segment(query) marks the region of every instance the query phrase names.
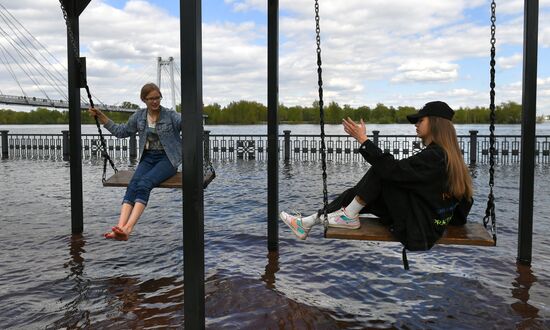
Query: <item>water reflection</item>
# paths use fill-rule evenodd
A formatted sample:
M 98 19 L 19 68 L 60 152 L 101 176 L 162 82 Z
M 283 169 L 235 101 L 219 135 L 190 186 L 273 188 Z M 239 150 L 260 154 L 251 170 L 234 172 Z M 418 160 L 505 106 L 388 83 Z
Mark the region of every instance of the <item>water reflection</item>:
M 517 265 L 517 276 L 512 284 L 513 288 L 511 290 L 512 296 L 518 300 L 520 300 L 511 305 L 514 311 L 518 313 L 522 317 L 522 321 L 516 326 L 521 329 L 534 327 L 535 320 L 539 318 L 539 309 L 530 304 L 529 301 L 530 296 L 529 291 L 532 285 L 537 282 L 537 277 L 533 274 L 530 266 L 518 264 Z
M 141 282 L 138 278 L 129 276 L 117 276 L 106 281 L 107 287 L 107 294 L 106 303 L 111 309 L 111 315 L 110 324 L 121 324 L 132 327 L 137 326 L 141 328 L 145 327 L 166 326 L 176 326 L 182 324 L 183 320 L 183 283 L 181 278 L 175 277 L 166 277 L 155 279 L 151 279 Z
M 72 235 L 69 244 L 69 260 L 62 265 L 69 271 L 62 284 L 73 283 L 68 293 L 68 301 L 63 307 L 63 317 L 48 326 L 50 328 L 86 328 L 90 327 L 99 328 L 145 328 L 162 326 L 167 327 L 179 327 L 183 321 L 183 281 L 181 277 L 174 276 L 143 280 L 138 277 L 122 276 L 93 280 L 86 278 L 84 257 L 86 240 L 82 235 Z M 103 310 L 96 311 L 108 318 L 99 321 L 91 322 L 92 309 L 98 306 L 102 306 Z
M 64 285 L 66 281 L 73 284 L 68 294 L 73 298 L 66 304 L 63 307 L 64 314 L 62 318 L 56 321 L 46 328 L 77 328 L 90 326 L 90 311 L 81 309 L 88 298 L 89 282 L 83 276 L 85 266 L 83 254 L 85 253 L 85 249 L 86 239 L 80 234 L 74 234 L 70 237 L 69 246 L 69 260 L 63 264 L 64 268 L 69 270 L 63 284 Z
M 261 278 L 265 283 L 268 289 L 274 289 L 276 280 L 275 274 L 279 271 L 279 252 L 269 252 L 267 256 L 268 260 L 268 263 L 265 267 L 265 271 Z
M 280 178 L 284 180 L 288 180 L 292 179 L 294 172 L 293 174 L 293 170 L 292 161 L 286 160 L 284 160 L 283 165 L 281 170 L 282 178 Z
M 84 259 L 82 255 L 85 251 L 84 248 L 86 241 L 81 234 L 75 234 L 70 237 L 69 248 L 70 260 L 64 264 L 64 268 L 68 268 L 70 272 L 66 278 L 74 278 L 78 280 L 80 276 L 82 276 L 84 268 Z

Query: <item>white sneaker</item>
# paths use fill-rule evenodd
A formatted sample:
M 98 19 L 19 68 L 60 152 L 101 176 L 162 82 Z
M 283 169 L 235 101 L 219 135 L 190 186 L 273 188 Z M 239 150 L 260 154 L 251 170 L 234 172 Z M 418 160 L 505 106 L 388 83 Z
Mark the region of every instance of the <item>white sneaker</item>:
M 352 217 L 348 217 L 346 213 L 344 207 L 339 210 L 328 214 L 328 226 L 331 227 L 339 228 L 356 229 L 360 228 L 361 224 L 358 216 Z
M 302 222 L 301 216 L 294 216 L 287 213 L 283 211 L 284 212 L 280 212 L 280 217 L 283 222 L 291 229 L 298 239 L 305 240 L 307 237 L 311 228 L 312 227 L 306 227 Z

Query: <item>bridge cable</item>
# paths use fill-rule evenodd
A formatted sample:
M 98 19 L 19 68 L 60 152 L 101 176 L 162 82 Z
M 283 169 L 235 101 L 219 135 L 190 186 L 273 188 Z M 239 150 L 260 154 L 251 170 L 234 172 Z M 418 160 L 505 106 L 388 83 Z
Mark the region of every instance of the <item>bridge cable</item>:
M 0 34 L 4 35 L 6 40 L 12 45 L 19 56 L 20 56 L 21 60 L 19 61 L 10 53 L 6 51 L 8 54 L 17 65 L 25 74 L 35 85 L 49 100 L 49 96 L 46 92 L 35 79 L 31 73 L 32 70 L 30 69 L 23 56 L 15 44 L 8 38 L 9 34 L 2 28 L 0 26 Z M 20 62 L 23 62 L 23 65 L 20 64 Z M 31 68 L 35 70 L 37 69 L 35 68 Z
M 1 27 L 0 26 L 0 30 L 5 37 L 5 38 L 15 50 L 19 56 L 21 60 L 17 61 L 14 59 L 17 63 L 22 62 L 29 71 L 23 70 L 27 76 L 31 79 L 48 99 L 49 98 L 46 92 L 40 86 L 36 80 L 32 77 L 31 73 L 34 71 L 43 77 L 44 77 L 43 72 L 48 72 L 43 65 L 38 69 L 32 61 L 27 61 L 28 57 L 25 57 L 21 50 L 27 53 L 29 57 L 34 59 L 40 65 L 34 56 L 24 45 L 24 43 L 19 42 L 22 40 L 14 40 L 13 35 L 8 32 Z M 6 21 L 4 16 L 1 17 L 8 25 L 12 33 L 15 33 L 17 37 L 17 31 L 14 30 L 10 23 Z M 13 55 L 9 54 L 11 55 L 13 59 Z
M 1 50 L 0 48 L 0 50 L 2 55 L 2 59 L 0 59 L 4 65 L 6 65 L 10 74 L 15 81 L 19 87 L 22 93 L 25 97 L 26 98 L 27 96 L 18 79 L 17 78 L 17 77 L 13 71 L 9 62 L 5 56 L 4 51 L 5 53 L 5 49 L 4 46 L 0 43 Z
M 59 94 L 66 100 L 68 99 L 64 91 L 67 87 L 66 80 L 62 71 L 56 68 L 56 65 L 52 64 L 48 58 L 49 57 L 44 56 L 44 51 L 59 65 L 66 71 L 66 67 L 56 59 L 54 55 L 49 52 L 46 47 L 27 30 L 5 7 L 0 4 L 0 6 L 9 15 L 4 15 L 3 19 L 10 27 L 11 31 L 18 33 L 20 36 L 30 44 L 32 49 L 39 53 L 40 56 L 51 66 L 47 68 L 41 64 L 39 60 L 26 48 L 23 49 L 38 63 L 42 70 L 34 68 L 40 75 L 53 84 Z M 92 95 L 99 103 L 105 105 L 105 103 L 96 96 Z M 51 68 L 55 69 L 53 71 L 60 77 L 52 77 Z M 81 102 L 86 103 L 87 101 L 85 97 L 81 95 Z M 53 79 L 53 81 L 44 76 L 43 71 Z M 26 33 L 21 32 L 22 28 Z M 56 80 L 57 79 L 61 84 L 57 83 Z M 37 44 L 41 47 L 38 47 L 34 44 Z M 27 33 L 31 38 L 27 37 Z M 21 26 L 20 30 L 18 26 Z M 17 45 L 20 42 L 16 42 Z
M 103 169 L 102 182 L 106 182 L 106 173 L 107 161 L 110 165 L 115 172 L 119 172 L 107 151 L 107 147 L 97 116 L 95 116 L 95 122 L 99 133 L 101 145 L 100 150 L 104 160 Z M 67 28 L 69 40 L 73 48 L 73 54 L 77 62 L 81 67 L 82 63 L 80 59 L 77 55 L 79 53 L 73 31 L 72 31 L 70 19 L 64 6 L 62 0 L 59 0 L 60 5 Z M 92 98 L 89 87 L 86 80 L 86 77 L 82 77 L 84 81 L 84 87 L 86 91 L 90 106 L 93 108 L 94 104 Z
M 66 84 L 63 84 L 63 80 L 62 75 L 59 69 L 56 70 L 55 66 L 51 63 L 47 57 L 43 55 L 44 50 L 53 57 L 42 44 L 39 43 L 29 31 L 24 28 L 21 23 L 2 6 L 9 15 L 9 16 L 0 11 L 0 16 L 12 33 L 10 34 L 6 33 L 14 42 L 14 44 L 24 50 L 29 55 L 22 60 L 26 60 L 31 57 L 40 67 L 33 66 L 34 70 L 52 84 L 53 88 L 64 98 L 67 99 L 60 85 L 66 87 Z M 36 53 L 50 65 L 50 67 L 46 68 L 35 55 Z M 33 41 L 26 35 L 30 35 L 42 48 L 37 47 Z M 26 33 L 22 32 L 17 25 L 20 25 Z M 52 75 L 52 70 L 57 76 Z
M 47 62 L 50 67 L 55 69 L 54 71 L 58 76 L 59 81 L 63 82 L 66 81 L 63 71 L 56 69 L 56 65 L 58 65 L 66 71 L 67 70 L 66 66 L 62 63 L 48 50 L 46 46 L 41 43 L 29 30 L 27 30 L 23 24 L 1 4 L 0 5 L 5 11 L 26 33 L 19 33 L 24 37 L 28 36 L 32 37 L 31 44 L 37 43 L 40 47 L 40 49 L 44 51 L 48 54 L 50 58 L 54 60 L 57 63 L 53 63 L 41 52 L 39 52 L 40 56 Z M 17 27 L 15 28 L 19 31 Z

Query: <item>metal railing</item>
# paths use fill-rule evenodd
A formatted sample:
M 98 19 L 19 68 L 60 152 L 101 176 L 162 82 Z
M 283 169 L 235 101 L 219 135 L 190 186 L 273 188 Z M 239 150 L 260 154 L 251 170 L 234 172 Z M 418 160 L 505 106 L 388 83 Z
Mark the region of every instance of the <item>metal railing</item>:
M 19 158 L 38 159 L 48 159 L 69 160 L 69 131 L 63 131 L 59 134 L 9 134 L 9 131 L 0 131 L 0 142 L 2 153 L 2 159 L 15 159 Z M 205 157 L 212 159 L 263 159 L 267 157 L 267 135 L 243 134 L 211 134 L 206 130 L 204 135 Z M 297 134 L 292 135 L 290 130 L 279 136 L 279 158 L 286 160 L 320 160 L 320 139 L 319 135 Z M 373 131 L 368 137 L 384 151 L 390 153 L 397 159 L 409 157 L 420 150 L 421 141 L 415 135 L 380 135 L 380 131 Z M 468 164 L 489 163 L 489 135 L 478 135 L 478 131 L 470 131 L 469 135 L 458 135 L 458 141 L 465 160 Z M 341 161 L 363 161 L 358 151 L 359 145 L 354 139 L 346 135 L 327 135 L 325 138 L 327 150 L 327 159 Z M 520 163 L 521 135 L 496 135 L 496 163 Z M 136 159 L 140 156 L 136 136 L 122 139 L 109 135 L 104 135 L 109 154 L 114 159 Z M 100 138 L 98 134 L 82 134 L 82 158 L 99 157 Z M 537 163 L 550 163 L 550 135 L 536 136 L 535 157 Z

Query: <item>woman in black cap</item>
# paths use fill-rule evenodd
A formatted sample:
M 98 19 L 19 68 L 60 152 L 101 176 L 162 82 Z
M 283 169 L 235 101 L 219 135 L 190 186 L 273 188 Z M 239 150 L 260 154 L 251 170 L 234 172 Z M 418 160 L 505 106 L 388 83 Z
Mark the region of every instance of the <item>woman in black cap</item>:
M 389 153 L 384 153 L 368 138 L 363 120 L 358 124 L 349 118 L 343 120 L 344 131 L 361 143 L 359 152 L 372 166 L 354 188 L 346 190 L 328 206 L 328 226 L 333 227 L 356 229 L 360 227 L 358 213 L 371 213 L 380 217 L 399 241 L 403 243 L 408 250 L 428 250 L 440 238 L 448 223 L 464 224 L 473 200 L 472 181 L 458 144 L 455 128 L 451 122 L 454 112 L 446 103 L 440 101 L 428 102 L 418 113 L 407 116 L 408 120 L 416 126 L 417 135 L 426 147 L 420 152 L 408 158 L 397 160 Z M 280 216 L 298 238 L 305 239 L 314 225 L 323 223 L 324 214 L 321 210 L 307 217 L 294 216 L 282 211 Z

